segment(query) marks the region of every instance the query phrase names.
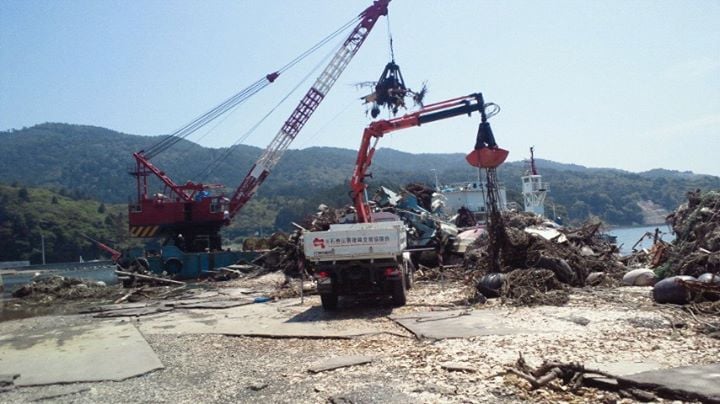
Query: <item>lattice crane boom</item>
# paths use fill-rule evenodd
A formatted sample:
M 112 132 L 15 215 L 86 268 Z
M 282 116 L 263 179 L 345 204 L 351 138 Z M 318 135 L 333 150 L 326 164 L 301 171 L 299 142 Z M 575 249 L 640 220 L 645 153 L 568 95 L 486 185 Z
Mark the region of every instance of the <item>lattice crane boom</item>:
M 303 98 L 260 157 L 249 171 L 242 182 L 233 195 L 230 201 L 230 218 L 234 217 L 237 213 L 252 197 L 259 187 L 279 161 L 285 151 L 301 130 L 345 69 L 366 39 L 379 17 L 387 14 L 387 8 L 390 0 L 377 0 L 360 15 L 360 21 Z
M 353 29 L 309 90 L 304 96 L 230 198 L 220 195 L 211 195 L 210 189 L 223 187 L 216 184 L 205 184 L 192 182 L 176 183 L 163 171 L 149 161 L 151 157 L 173 145 L 203 124 L 223 113 L 238 103 L 243 101 L 276 79 L 282 70 L 268 75 L 178 131 L 178 136 L 170 136 L 146 152 L 142 151 L 133 154 L 136 164 L 131 174 L 137 178 L 137 202 L 129 204 L 129 229 L 132 236 L 146 238 L 161 236 L 178 239 L 181 234 L 188 251 L 219 250 L 221 246 L 220 229 L 229 223 L 232 219 L 253 196 L 331 89 L 366 39 L 379 18 L 387 14 L 390 0 L 376 0 L 346 27 L 358 21 Z M 150 194 L 149 177 L 160 181 L 164 188 L 162 192 Z M 298 60 L 309 53 L 305 52 Z

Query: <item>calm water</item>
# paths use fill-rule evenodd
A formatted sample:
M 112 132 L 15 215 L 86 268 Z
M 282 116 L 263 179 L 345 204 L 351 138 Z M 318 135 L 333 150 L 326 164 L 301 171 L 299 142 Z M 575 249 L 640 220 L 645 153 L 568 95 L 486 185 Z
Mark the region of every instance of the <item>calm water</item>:
M 99 303 L 91 300 L 82 300 L 74 302 L 67 302 L 57 305 L 38 304 L 20 305 L 16 304 L 11 297 L 12 292 L 23 285 L 32 281 L 37 270 L 31 269 L 18 272 L 12 275 L 3 275 L 5 291 L 0 294 L 0 322 L 37 316 L 66 314 L 77 313 L 80 309 Z M 45 277 L 57 275 L 72 278 L 98 281 L 102 281 L 109 285 L 119 282 L 114 272 L 114 265 L 98 265 L 88 264 L 80 266 L 71 263 L 54 265 L 36 266 L 42 273 L 37 277 Z
M 659 225 L 634 227 L 620 227 L 612 229 L 606 232 L 617 237 L 617 244 L 620 248 L 621 254 L 629 254 L 632 252 L 631 248 L 643 235 L 649 232 L 654 234 L 656 228 L 659 228 L 661 233 L 660 235 L 663 241 L 669 242 L 673 241 L 675 237 L 671 232 L 670 227 L 664 224 Z M 635 249 L 647 248 L 651 248 L 653 239 L 651 235 L 649 238 L 645 238 Z

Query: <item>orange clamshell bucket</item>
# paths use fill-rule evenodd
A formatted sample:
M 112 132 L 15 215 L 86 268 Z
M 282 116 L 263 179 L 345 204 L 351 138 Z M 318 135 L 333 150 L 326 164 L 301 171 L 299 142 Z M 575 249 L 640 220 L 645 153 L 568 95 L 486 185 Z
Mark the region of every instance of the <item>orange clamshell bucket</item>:
M 495 168 L 504 162 L 509 154 L 509 151 L 501 148 L 484 148 L 474 150 L 467 155 L 466 159 L 471 166 L 482 168 Z

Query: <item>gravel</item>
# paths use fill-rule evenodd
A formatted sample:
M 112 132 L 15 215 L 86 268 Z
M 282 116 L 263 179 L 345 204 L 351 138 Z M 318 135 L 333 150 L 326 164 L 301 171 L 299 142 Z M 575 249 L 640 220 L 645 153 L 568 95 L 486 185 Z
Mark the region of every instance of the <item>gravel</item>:
M 665 367 L 714 363 L 720 355 L 720 341 L 696 331 L 704 324 L 718 319 L 688 316 L 680 308 L 654 305 L 650 297 L 650 288 L 573 289 L 567 306 L 508 307 L 496 300 L 477 306 L 465 306 L 468 289 L 458 281 L 441 283 L 419 282 L 410 292 L 407 306 L 393 310 L 385 301 L 345 301 L 342 318 L 357 318 L 358 323 L 372 322 L 387 333 L 348 339 L 283 339 L 202 335 L 170 335 L 150 334 L 144 335 L 166 368 L 119 382 L 86 383 L 19 388 L 0 394 L 0 402 L 27 402 L 42 399 L 46 402 L 98 403 L 157 402 L 189 403 L 242 402 L 309 403 L 328 402 L 342 403 L 385 402 L 461 402 L 498 403 L 530 400 L 537 402 L 597 402 L 620 399 L 616 394 L 581 388 L 580 395 L 547 389 L 528 391 L 526 382 L 504 374 L 505 367 L 514 363 L 520 352 L 532 367 L 545 360 L 588 363 L 631 361 L 655 362 Z M 421 341 L 386 317 L 391 312 L 397 314 L 421 311 L 457 309 L 461 307 L 502 312 L 509 324 L 524 328 L 540 328 L 547 331 L 541 333 L 430 341 Z M 99 321 L 88 316 L 55 316 L 0 323 L 0 332 L 8 332 L 19 327 L 36 327 Z M 308 371 L 309 365 L 323 359 L 350 355 L 376 356 L 374 362 L 313 374 Z M 320 305 L 318 296 L 308 296 L 304 304 L 309 308 Z M 448 363 L 475 369 L 471 372 L 448 370 Z M 222 287 L 249 287 L 241 279 Z M 263 283 L 255 278 L 251 287 L 258 287 Z M 569 320 L 583 318 L 582 324 Z

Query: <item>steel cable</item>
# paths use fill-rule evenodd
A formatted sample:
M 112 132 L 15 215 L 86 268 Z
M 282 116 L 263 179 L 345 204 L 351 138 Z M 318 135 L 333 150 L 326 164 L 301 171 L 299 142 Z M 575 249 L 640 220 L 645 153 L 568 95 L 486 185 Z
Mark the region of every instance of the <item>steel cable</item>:
M 271 83 L 267 75 L 234 95 L 230 97 L 217 106 L 196 118 L 190 122 L 164 138 L 146 150 L 141 151 L 148 159 L 153 158 L 187 137 L 220 116 L 233 109 L 251 97 Z M 279 69 L 276 73 L 280 74 L 290 69 L 323 46 L 356 22 L 360 17 L 355 17 L 289 62 Z

